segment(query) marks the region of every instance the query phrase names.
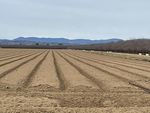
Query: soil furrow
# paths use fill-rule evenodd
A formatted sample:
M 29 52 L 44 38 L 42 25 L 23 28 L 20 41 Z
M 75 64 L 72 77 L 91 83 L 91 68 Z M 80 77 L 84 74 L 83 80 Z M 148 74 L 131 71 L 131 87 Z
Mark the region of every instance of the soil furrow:
M 55 69 L 52 55 L 52 51 L 50 51 L 48 55 L 44 61 L 42 63 L 40 67 L 37 71 L 35 75 L 34 74 L 34 79 L 32 79 L 32 81 L 30 85 L 31 88 L 38 90 L 48 90 L 59 89 L 59 81 L 57 76 L 56 73 Z
M 105 64 L 108 63 L 107 61 L 97 60 L 95 60 L 83 57 L 78 56 L 74 54 L 73 55 L 79 58 L 87 60 L 93 62 L 103 65 L 113 68 L 117 69 L 121 71 L 135 75 L 138 77 L 139 77 L 149 80 L 150 78 L 146 76 L 139 74 L 137 74 L 137 73 L 126 70 L 113 65 L 109 65 L 111 64 L 109 61 L 110 64 Z M 114 64 L 113 62 L 112 64 Z
M 61 70 L 57 62 L 57 61 L 54 51 L 52 51 L 53 60 L 54 62 L 55 68 L 57 75 L 58 79 L 59 79 L 60 84 L 59 87 L 61 91 L 62 89 L 62 91 L 67 89 L 69 83 L 68 83 Z
M 18 65 L 17 65 L 14 67 L 0 74 L 0 79 L 9 73 L 13 71 L 23 65 L 27 63 L 36 58 L 42 54 L 45 52 L 43 52 L 39 54 L 30 59 L 27 60 L 23 62 Z
M 119 61 L 119 62 L 115 60 L 113 61 L 114 60 L 110 61 L 108 61 L 110 60 L 105 57 L 103 60 L 99 59 L 92 58 L 92 60 L 95 60 L 103 62 L 105 61 L 105 62 L 118 65 L 123 66 L 129 68 L 131 68 L 143 71 L 148 72 L 150 72 L 150 70 L 148 70 L 150 67 L 145 66 L 141 65 L 143 66 L 139 65 L 138 66 L 135 62 L 135 64 L 131 64 L 126 61 L 127 62 L 123 62 Z M 142 68 L 145 67 L 144 69 Z M 71 53 L 72 53 L 72 52 L 71 51 Z M 102 58 L 103 58 L 103 57 L 102 56 Z M 104 59 L 105 59 L 105 60 L 104 61 Z M 135 68 L 135 66 L 136 66 L 136 67 Z M 146 70 L 146 68 L 147 68 L 147 69 Z
M 23 56 L 23 57 L 10 61 L 0 64 L 0 67 L 14 62 L 17 61 L 21 60 L 27 57 L 34 55 L 35 53 L 30 54 L 32 53 L 24 55 Z M 7 60 L 8 60 L 8 59 L 7 58 Z
M 0 61 L 3 61 L 3 60 L 8 60 L 8 59 L 14 58 L 21 55 L 18 55 L 18 54 L 21 54 L 22 55 L 22 52 L 21 53 L 18 53 L 18 52 L 13 52 L 13 54 L 11 54 L 8 52 L 7 55 L 4 54 L 3 56 L 0 56 Z M 17 55 L 16 55 L 17 54 Z M 10 57 L 11 56 L 11 57 Z
M 12 58 L 13 58 L 24 55 L 25 54 L 33 53 L 34 52 L 38 52 L 38 50 L 19 50 L 19 51 L 15 49 L 16 50 L 9 50 L 11 51 L 4 50 L 8 52 L 4 54 L 2 54 L 0 56 L 0 61 L 5 60 Z
M 23 80 L 21 87 L 25 88 L 29 86 L 32 81 L 32 79 L 33 79 L 35 74 L 40 67 L 40 66 L 47 56 L 49 52 L 49 50 L 44 57 L 38 62 L 30 73 L 26 78 L 27 79 Z
M 131 66 L 123 64 L 122 64 L 115 62 L 109 62 L 105 61 L 105 62 L 115 64 L 120 65 L 126 67 L 135 69 L 147 72 L 150 72 L 150 70 L 142 69 L 138 67 Z M 99 61 L 101 61 L 100 59 Z
M 101 54 L 94 54 L 98 56 L 100 56 L 105 58 L 107 57 L 108 60 L 110 57 L 112 60 L 111 62 L 109 61 L 110 63 L 112 62 L 112 63 L 123 63 L 123 65 L 127 64 L 127 67 L 129 63 L 130 65 L 133 65 L 132 68 L 133 66 L 140 66 L 141 67 L 141 66 L 146 68 L 150 68 L 149 64 L 147 64 L 148 62 L 143 62 L 143 61 L 136 61 L 136 60 L 135 61 L 134 60 L 124 59 L 123 58 L 117 58 L 113 56 L 108 56 L 108 55 L 106 55 L 105 56 Z M 119 59 L 122 61 L 119 61 Z M 142 63 L 144 63 L 143 65 Z M 145 64 L 147 64 L 146 66 Z M 112 58 L 113 58 L 113 59 Z M 113 62 L 112 61 L 113 61 Z M 119 61 L 119 62 L 118 61 Z
M 59 53 L 58 54 L 72 66 L 75 68 L 77 69 L 75 70 L 78 70 L 81 74 L 82 75 L 86 77 L 87 78 L 96 85 L 101 89 L 99 90 L 105 91 L 105 89 L 104 84 L 103 84 L 98 80 L 90 75 L 82 69 L 73 63 L 71 62 L 66 58 Z
M 95 66 L 83 61 L 71 56 L 65 53 L 64 54 L 78 61 L 83 63 L 92 67 L 94 67 L 94 68 L 106 73 L 119 79 L 125 82 L 137 87 L 144 90 L 146 92 L 150 93 L 150 89 L 143 86 L 133 81 L 128 79 L 121 76 L 119 76 L 108 71 L 100 68 L 96 66 Z
M 60 69 L 61 69 L 64 76 L 66 78 L 69 83 L 68 88 L 67 86 L 67 90 L 64 91 L 69 92 L 67 91 L 71 92 L 81 92 L 79 91 L 87 92 L 96 91 L 100 91 L 100 88 L 94 83 L 86 77 L 81 74 L 76 68 L 71 65 L 64 59 L 58 54 L 55 54 L 57 59 L 57 62 L 60 67 Z

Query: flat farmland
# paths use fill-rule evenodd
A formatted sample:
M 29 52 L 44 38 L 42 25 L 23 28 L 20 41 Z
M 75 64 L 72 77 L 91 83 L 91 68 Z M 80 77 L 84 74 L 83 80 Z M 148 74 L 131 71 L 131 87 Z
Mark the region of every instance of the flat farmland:
M 147 59 L 150 59 L 150 57 L 146 57 L 145 61 L 135 55 L 135 59 L 133 58 L 134 56 L 126 58 L 123 54 L 119 57 L 118 57 L 112 53 L 108 55 L 106 54 L 99 54 L 95 52 L 76 50 L 67 50 L 38 49 L 0 49 L 0 112 L 22 112 L 20 113 L 29 112 L 45 112 L 52 113 L 50 112 L 71 113 L 79 112 L 86 113 L 90 112 L 97 113 L 127 113 L 131 112 L 142 113 L 140 112 L 149 113 L 150 111 L 150 63 Z

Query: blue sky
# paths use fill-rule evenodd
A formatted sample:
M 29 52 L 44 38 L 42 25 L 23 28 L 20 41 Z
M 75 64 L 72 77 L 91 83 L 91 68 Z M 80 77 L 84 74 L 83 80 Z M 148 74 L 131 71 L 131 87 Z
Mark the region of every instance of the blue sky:
M 120 38 L 124 39 L 143 38 L 150 38 L 150 0 L 0 0 L 0 38 L 6 38 L 10 39 L 15 38 L 21 36 L 27 36 L 50 37 L 64 37 L 72 39 L 84 38 L 87 39 L 97 39 Z

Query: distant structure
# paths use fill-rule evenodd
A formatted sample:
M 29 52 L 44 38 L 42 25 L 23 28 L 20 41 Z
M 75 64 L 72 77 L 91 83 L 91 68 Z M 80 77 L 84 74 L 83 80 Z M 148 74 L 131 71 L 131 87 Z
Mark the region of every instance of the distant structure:
M 142 54 L 143 53 L 139 53 L 140 57 Z
M 112 53 L 112 51 L 107 51 L 107 53 Z
M 149 56 L 148 52 L 147 54 L 144 55 Z

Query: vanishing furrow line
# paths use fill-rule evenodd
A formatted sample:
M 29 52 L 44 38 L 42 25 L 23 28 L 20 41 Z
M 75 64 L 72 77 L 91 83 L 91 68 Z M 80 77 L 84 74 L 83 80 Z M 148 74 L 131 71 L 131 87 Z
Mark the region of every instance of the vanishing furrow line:
M 133 67 L 133 65 L 136 66 L 140 67 L 139 66 L 141 67 L 141 64 L 139 64 L 140 62 L 137 64 L 137 62 L 135 62 L 131 61 L 133 62 L 129 61 L 128 63 L 126 62 L 126 65 L 132 65 L 130 66 Z M 114 59 L 114 63 L 118 63 L 118 64 L 122 63 L 125 63 L 123 61 L 119 61 L 119 62 Z M 142 64 L 142 67 L 149 68 L 150 68 L 150 66 Z M 125 64 L 122 64 L 124 65 L 125 65 Z M 138 67 L 134 67 L 136 68 Z M 142 62 L 142 61 L 141 60 L 141 62 Z M 148 63 L 148 62 L 147 61 L 147 63 Z
M 118 62 L 116 62 L 104 61 L 96 59 L 99 61 L 110 63 L 115 64 L 129 68 L 136 69 L 147 72 L 150 72 L 150 70 L 141 69 L 140 67 L 135 67 L 130 65 L 130 66 L 127 64 L 122 64 Z M 147 69 L 147 66 L 146 67 Z
M 16 52 L 12 54 L 7 53 L 9 54 L 6 56 L 4 55 L 0 57 L 0 61 L 6 60 L 9 59 L 14 58 L 20 55 L 15 55 L 19 52 Z M 11 58 L 10 56 L 11 54 Z M 22 53 L 21 54 L 22 56 Z M 13 56 L 12 57 L 12 55 L 13 55 Z M 5 59 L 4 60 L 4 58 L 5 58 Z
M 83 61 L 71 56 L 65 53 L 64 54 L 78 61 L 90 66 L 103 72 L 115 77 L 125 82 L 137 87 L 145 91 L 146 92 L 150 93 L 150 89 L 143 86 L 133 81 L 128 79 L 115 74 L 108 71 L 100 68 L 96 66 L 95 66 Z
M 41 53 L 40 53 L 32 58 L 27 60 L 23 62 L 18 65 L 17 65 L 14 67 L 0 74 L 0 79 L 9 73 L 10 73 L 21 66 L 27 63 L 36 58 L 45 52 L 45 51 Z
M 105 89 L 104 84 L 100 82 L 100 81 L 93 77 L 82 69 L 70 61 L 59 53 L 58 54 L 66 61 L 77 70 L 78 70 L 79 73 L 84 76 L 97 86 L 98 86 L 100 90 L 105 91 Z
M 35 53 L 30 54 L 32 53 L 28 54 L 24 55 L 26 56 L 23 55 L 23 57 L 10 61 L 6 62 L 2 64 L 0 64 L 0 67 L 14 62 L 17 61 L 18 61 L 31 56 L 35 54 Z
M 130 62 L 130 63 L 128 63 L 126 62 L 126 64 L 122 61 L 121 62 L 115 61 L 115 58 L 114 61 L 105 61 L 109 63 L 114 63 L 119 65 L 119 64 L 123 66 L 126 66 L 130 68 L 132 67 L 136 69 L 143 70 L 143 71 L 147 71 L 150 72 L 149 70 L 141 69 L 140 67 L 138 68 L 137 67 L 134 67 L 134 66 L 141 66 L 141 64 L 138 64 L 134 62 Z M 91 53 L 97 56 L 100 56 L 100 57 L 104 55 L 100 55 L 101 54 Z M 145 67 L 145 68 L 150 68 L 150 66 L 142 65 L 142 67 Z M 99 59 L 95 59 L 95 60 L 99 60 Z M 107 57 L 110 57 L 110 56 L 107 56 Z M 124 63 L 124 64 L 121 64 L 121 63 Z M 101 60 L 102 62 L 103 60 Z M 135 65 L 133 66 L 133 65 Z M 127 59 L 128 60 L 128 59 Z M 130 66 L 129 65 L 130 65 Z
M 56 55 L 55 57 L 54 51 L 52 51 L 52 55 L 53 59 L 56 72 L 56 74 L 60 83 L 59 86 L 60 90 L 62 90 L 62 91 L 67 89 L 67 88 L 69 84 L 65 77 L 64 77 L 63 73 L 60 68 L 60 67 L 57 62 Z
M 8 60 L 14 58 L 23 56 L 29 54 L 31 54 L 31 52 L 24 54 L 24 52 L 19 53 L 19 56 L 17 53 L 19 52 L 17 52 L 12 56 L 11 54 L 11 57 L 10 55 L 6 56 L 5 56 L 2 58 L 0 58 L 0 61 L 3 61 Z M 32 53 L 34 53 L 33 51 Z M 9 56 L 10 56 L 9 58 L 8 56 Z M 16 54 L 17 54 L 17 55 L 16 56 Z
M 93 59 L 88 59 L 89 58 L 81 57 L 74 54 L 74 56 L 75 56 L 82 59 L 84 59 L 95 63 L 94 63 L 101 64 L 101 65 L 104 65 L 112 68 L 117 69 L 124 72 L 126 72 L 137 76 L 145 79 L 150 79 L 149 77 L 139 74 L 120 68 L 113 65 L 113 66 L 108 64 L 105 64 L 108 63 L 107 61 L 102 61 L 102 60 L 93 60 Z M 112 64 L 114 64 L 113 62 Z M 102 63 L 102 62 L 104 62 Z M 106 63 L 105 62 L 106 62 Z
M 126 62 L 127 65 L 125 66 L 129 65 L 128 64 L 137 66 L 141 66 L 141 64 L 137 64 L 137 62 L 131 62 L 127 64 Z M 149 68 L 150 68 L 150 66 L 146 66 L 142 65 L 142 67 Z M 115 62 L 117 61 L 111 63 L 119 63 L 117 64 L 123 63 L 125 62 Z M 96 55 L 101 56 L 100 54 L 96 54 Z M 110 63 L 112 62 L 108 61 L 106 62 Z M 146 71 L 150 72 L 149 70 L 146 70 Z M 128 59 L 126 60 L 130 60 L 132 59 Z M 134 67 L 136 69 L 138 67 Z M 125 65 L 123 64 L 121 64 L 121 65 Z M 143 60 L 138 60 L 141 61 Z M 132 67 L 134 66 L 130 66 Z M 109 57 L 110 57 L 110 56 L 109 55 Z M 140 69 L 141 69 L 141 68 L 140 67 Z M 144 70 L 144 71 L 145 71 L 145 70 Z
M 126 64 L 122 64 L 123 62 L 117 62 L 117 61 L 106 61 L 106 60 L 94 59 L 94 60 L 101 61 L 101 62 L 111 63 L 111 64 L 116 64 L 117 65 L 123 66 L 128 68 L 137 69 L 142 71 L 145 71 L 145 72 L 150 72 L 150 70 L 142 69 L 139 67 L 132 66 L 132 65 L 136 65 L 139 66 L 139 65 L 136 64 L 130 64 L 130 63 L 127 64 L 127 63 Z M 142 66 L 142 67 L 150 68 L 146 66 Z M 131 65 L 129 66 L 129 65 Z M 129 64 L 129 65 L 128 64 Z
M 21 87 L 25 88 L 29 86 L 32 81 L 32 79 L 33 79 L 35 74 L 36 74 L 37 71 L 40 67 L 42 63 L 45 59 L 49 53 L 49 49 L 48 51 L 44 56 L 35 66 L 28 76 L 27 76 L 25 80 L 24 79 L 21 85 Z

